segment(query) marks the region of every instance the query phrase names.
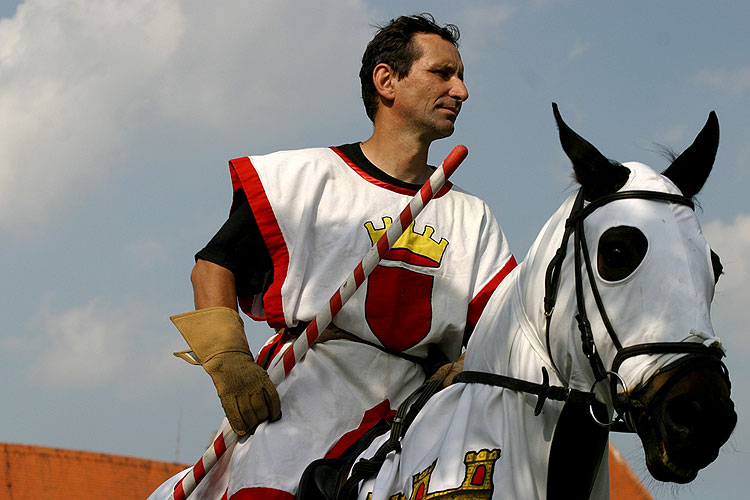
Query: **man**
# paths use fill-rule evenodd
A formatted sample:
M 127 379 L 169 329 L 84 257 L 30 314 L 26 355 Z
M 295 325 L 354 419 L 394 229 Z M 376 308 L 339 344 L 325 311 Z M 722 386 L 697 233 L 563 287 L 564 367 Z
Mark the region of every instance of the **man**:
M 334 320 L 334 324 L 276 389 L 249 352 L 238 308 L 280 330 L 257 355 L 264 368 L 273 363 L 282 347 L 311 320 L 434 169 L 426 163 L 431 142 L 451 135 L 468 92 L 463 80 L 464 67 L 456 45 L 460 34 L 454 25 L 440 27 L 429 14 L 399 17 L 380 29 L 366 49 L 360 73 L 363 101 L 374 128 L 371 137 L 361 143 L 240 158 L 230 162 L 235 197 L 228 221 L 197 257 L 192 274 L 196 311 L 172 318 L 215 384 L 228 420 L 236 433 L 247 436 L 195 491 L 196 498 L 273 499 L 292 500 L 303 469 L 313 459 L 336 456 L 378 420 L 388 416 L 424 380 L 429 358 L 456 359 L 491 292 L 515 264 L 499 225 L 484 202 L 450 185 L 436 196 Z

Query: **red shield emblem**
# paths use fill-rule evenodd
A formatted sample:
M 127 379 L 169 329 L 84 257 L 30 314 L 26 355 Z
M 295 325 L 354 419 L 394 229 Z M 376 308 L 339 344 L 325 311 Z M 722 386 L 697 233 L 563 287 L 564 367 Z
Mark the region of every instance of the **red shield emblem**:
M 372 331 L 386 348 L 403 351 L 419 343 L 430 332 L 432 312 L 431 302 L 434 277 L 401 268 L 378 266 L 370 275 L 368 280 L 365 313 L 368 324 Z

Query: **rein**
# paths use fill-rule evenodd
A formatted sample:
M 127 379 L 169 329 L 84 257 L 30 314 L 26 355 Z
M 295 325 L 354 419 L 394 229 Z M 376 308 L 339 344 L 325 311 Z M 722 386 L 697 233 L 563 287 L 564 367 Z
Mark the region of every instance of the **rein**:
M 584 219 L 599 207 L 614 201 L 626 199 L 644 199 L 685 205 L 694 210 L 694 202 L 685 196 L 654 191 L 639 190 L 614 193 L 598 198 L 586 205 L 581 188 L 574 202 L 569 216 L 566 222 L 561 244 L 548 266 L 545 275 L 545 290 L 544 305 L 546 346 L 551 364 L 558 373 L 551 350 L 550 335 L 551 321 L 555 308 L 560 281 L 562 265 L 567 253 L 568 243 L 572 235 L 574 244 L 575 284 L 577 307 L 576 319 L 581 336 L 582 351 L 589 361 L 596 381 L 588 392 L 571 389 L 566 382 L 564 387 L 550 386 L 547 370 L 542 368 L 543 384 L 538 384 L 510 377 L 480 372 L 463 372 L 456 377 L 455 382 L 488 384 L 537 395 L 538 399 L 535 409 L 535 415 L 539 415 L 546 399 L 586 403 L 590 405 L 591 416 L 598 425 L 620 432 L 635 432 L 631 419 L 627 417 L 631 410 L 642 407 L 639 401 L 631 401 L 627 394 L 618 397 L 617 392 L 618 381 L 627 389 L 618 371 L 622 363 L 627 359 L 638 355 L 684 353 L 719 362 L 724 372 L 727 372 L 721 360 L 725 353 L 719 345 L 690 342 L 663 342 L 640 344 L 623 347 L 608 317 L 597 286 L 584 232 Z M 611 368 L 607 370 L 598 352 L 585 306 L 582 269 L 584 264 L 592 293 L 604 326 L 617 351 Z M 597 402 L 594 391 L 595 386 L 611 377 L 610 394 L 616 413 L 615 419 L 610 422 L 600 422 L 595 415 L 592 405 Z

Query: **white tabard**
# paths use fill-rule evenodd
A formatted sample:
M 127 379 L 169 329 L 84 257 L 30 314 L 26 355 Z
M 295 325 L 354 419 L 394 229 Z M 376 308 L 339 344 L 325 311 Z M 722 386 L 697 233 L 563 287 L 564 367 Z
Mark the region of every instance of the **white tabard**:
M 408 203 L 417 191 L 374 179 L 336 148 L 316 148 L 235 159 L 230 162 L 233 186 L 245 192 L 273 262 L 273 280 L 263 295 L 241 300 L 242 309 L 253 318 L 266 321 L 273 327 L 293 326 L 313 319 L 390 223 Z M 486 203 L 449 183 L 426 207 L 369 278 L 336 316 L 334 324 L 370 343 L 418 357 L 426 357 L 429 344 L 437 344 L 449 360 L 458 357 L 465 333 L 471 331 L 491 293 L 516 264 L 500 227 Z M 219 499 L 227 491 L 229 497 L 239 492 L 238 498 L 292 498 L 305 466 L 315 459 L 343 451 L 335 445 L 344 433 L 359 434 L 402 402 L 425 378 L 419 364 L 363 343 L 337 340 L 315 345 L 278 388 L 282 404 L 282 419 L 260 425 L 252 437 L 242 440 L 197 489 L 194 498 Z

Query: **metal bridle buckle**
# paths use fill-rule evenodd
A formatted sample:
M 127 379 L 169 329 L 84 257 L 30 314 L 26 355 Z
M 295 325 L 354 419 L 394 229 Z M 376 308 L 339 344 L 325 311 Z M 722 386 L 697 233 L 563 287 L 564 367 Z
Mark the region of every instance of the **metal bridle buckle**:
M 623 417 L 615 407 L 615 415 L 611 422 L 601 422 L 596 416 L 593 409 L 593 404 L 589 404 L 589 411 L 595 423 L 601 427 L 610 428 L 618 422 L 623 420 Z M 616 372 L 608 371 L 604 374 L 608 376 L 603 379 L 598 380 L 593 383 L 589 392 L 594 393 L 594 390 L 599 383 L 603 381 L 609 381 L 609 376 L 612 375 L 617 378 L 618 382 L 623 388 L 626 393 L 627 391 L 627 387 L 625 382 L 621 376 Z M 613 394 L 613 401 L 616 395 L 617 394 Z

